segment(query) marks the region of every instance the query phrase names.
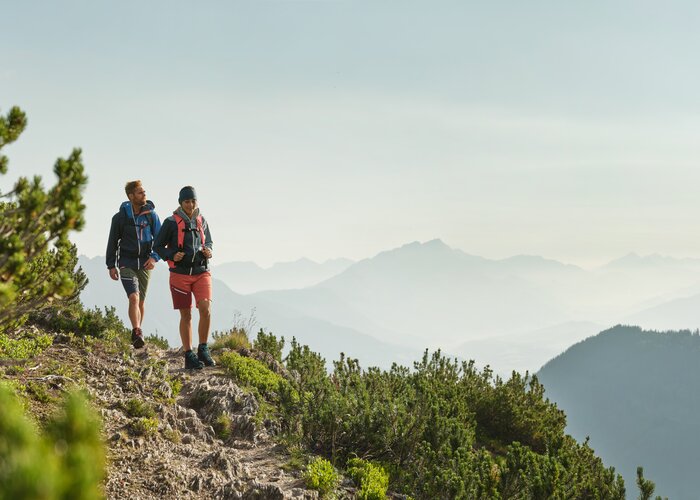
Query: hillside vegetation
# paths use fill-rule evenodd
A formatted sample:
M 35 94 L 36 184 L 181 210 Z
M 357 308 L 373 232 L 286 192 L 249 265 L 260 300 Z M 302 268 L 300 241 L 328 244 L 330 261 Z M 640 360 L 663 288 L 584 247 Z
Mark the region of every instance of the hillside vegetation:
M 110 458 L 103 487 L 110 498 L 223 496 L 240 497 L 265 490 L 291 498 L 312 487 L 348 498 L 383 498 L 388 488 L 395 495 L 422 498 L 625 498 L 623 479 L 601 461 L 589 447 L 564 434 L 565 415 L 543 398 L 543 389 L 536 379 L 515 374 L 507 382 L 443 357 L 439 352 L 427 355 L 411 369 L 396 366 L 390 371 L 362 370 L 356 360 L 341 358 L 332 373 L 326 373 L 324 360 L 306 346 L 294 343 L 281 363 L 281 341 L 260 331 L 252 350 L 238 331 L 239 348 L 221 347 L 214 350 L 221 365 L 216 371 L 189 373 L 182 369 L 181 354 L 151 344 L 144 354 L 132 350 L 122 329 L 106 320 L 92 338 L 36 329 L 28 324 L 23 341 L 34 342 L 32 358 L 20 358 L 2 368 L 3 394 L 10 390 L 34 417 L 31 425 L 16 419 L 17 425 L 51 429 L 52 415 L 60 408 L 61 394 L 81 389 L 90 395 L 90 407 L 105 418 L 103 435 Z M 98 448 L 85 446 L 85 437 L 78 435 L 65 441 L 69 450 L 85 448 L 91 454 L 83 463 L 94 464 L 103 452 Z M 14 463 L 17 456 L 26 453 L 15 445 L 0 447 L 3 461 Z M 40 340 L 48 334 L 52 343 L 42 351 Z M 94 483 L 104 475 L 83 471 Z M 318 459 L 327 459 L 328 469 L 318 468 Z M 367 473 L 357 473 L 358 460 Z M 323 486 L 323 478 L 330 474 L 329 484 Z M 216 342 L 226 346 L 226 336 Z M 8 439 L 0 431 L 0 443 Z M 46 498 L 70 498 L 57 494 Z M 264 456 L 253 457 L 251 449 Z
M 572 347 L 543 367 L 538 375 L 546 386 L 548 395 L 568 414 L 568 432 L 581 440 L 589 435 L 592 444 L 608 464 L 615 465 L 628 481 L 634 478 L 637 464 L 642 464 L 657 483 L 658 489 L 671 498 L 696 498 L 698 489 L 694 472 L 700 468 L 700 458 L 697 451 L 700 446 L 700 423 L 696 417 L 700 412 L 700 336 L 698 332 L 682 331 L 655 332 L 629 326 L 616 326 Z

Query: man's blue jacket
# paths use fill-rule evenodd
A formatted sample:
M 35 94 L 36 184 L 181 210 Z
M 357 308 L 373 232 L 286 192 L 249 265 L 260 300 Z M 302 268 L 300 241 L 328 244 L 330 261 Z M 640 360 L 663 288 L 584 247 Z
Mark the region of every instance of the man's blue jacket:
M 134 215 L 130 200 L 122 203 L 119 210 L 112 218 L 106 253 L 106 264 L 108 268 L 123 267 L 135 269 L 141 269 L 150 256 L 156 261 L 161 259 L 153 250 L 153 241 L 160 230 L 161 222 L 155 211 L 155 207 L 152 201 L 148 200 L 137 215 Z

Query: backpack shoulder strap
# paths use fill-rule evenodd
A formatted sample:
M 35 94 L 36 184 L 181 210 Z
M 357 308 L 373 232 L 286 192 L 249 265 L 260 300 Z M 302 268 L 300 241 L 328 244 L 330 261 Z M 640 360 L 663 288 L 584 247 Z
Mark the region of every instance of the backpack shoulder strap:
M 184 234 L 186 230 L 185 226 L 185 222 L 183 218 L 177 214 L 173 214 L 173 218 L 176 224 L 177 232 L 177 241 L 178 249 L 183 248 L 184 244 Z
M 202 216 L 198 214 L 196 218 L 197 228 L 200 234 L 201 242 L 202 246 L 204 246 L 206 242 L 205 231 L 204 233 L 203 225 Z

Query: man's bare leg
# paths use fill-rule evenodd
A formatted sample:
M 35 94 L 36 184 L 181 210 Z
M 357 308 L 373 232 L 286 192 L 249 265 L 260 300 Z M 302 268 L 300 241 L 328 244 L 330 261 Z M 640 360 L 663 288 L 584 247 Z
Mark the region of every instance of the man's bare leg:
M 211 302 L 205 299 L 200 301 L 197 305 L 199 310 L 199 314 L 198 335 L 200 344 L 205 344 L 208 342 L 208 338 L 211 320 Z
M 179 328 L 182 344 L 184 351 L 192 350 L 192 324 L 191 320 L 192 316 L 191 308 L 182 308 L 184 309 L 179 309 L 180 313 L 180 319 Z
M 128 296 L 129 302 L 128 315 L 133 329 L 141 328 L 142 314 L 142 310 L 139 304 L 139 292 L 134 292 Z

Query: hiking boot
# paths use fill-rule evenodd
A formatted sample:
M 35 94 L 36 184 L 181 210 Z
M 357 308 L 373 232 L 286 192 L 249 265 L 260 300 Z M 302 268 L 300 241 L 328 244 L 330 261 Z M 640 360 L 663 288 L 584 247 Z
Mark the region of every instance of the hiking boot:
M 197 356 L 198 360 L 208 367 L 215 366 L 216 362 L 212 358 L 207 344 L 200 344 L 198 347 Z
M 145 343 L 143 337 L 142 332 L 140 328 L 136 328 L 132 329 L 131 339 L 133 347 L 137 349 L 144 347 Z
M 201 362 L 194 353 L 194 352 L 190 350 L 185 353 L 185 369 L 196 369 L 198 370 L 204 368 L 204 363 Z

